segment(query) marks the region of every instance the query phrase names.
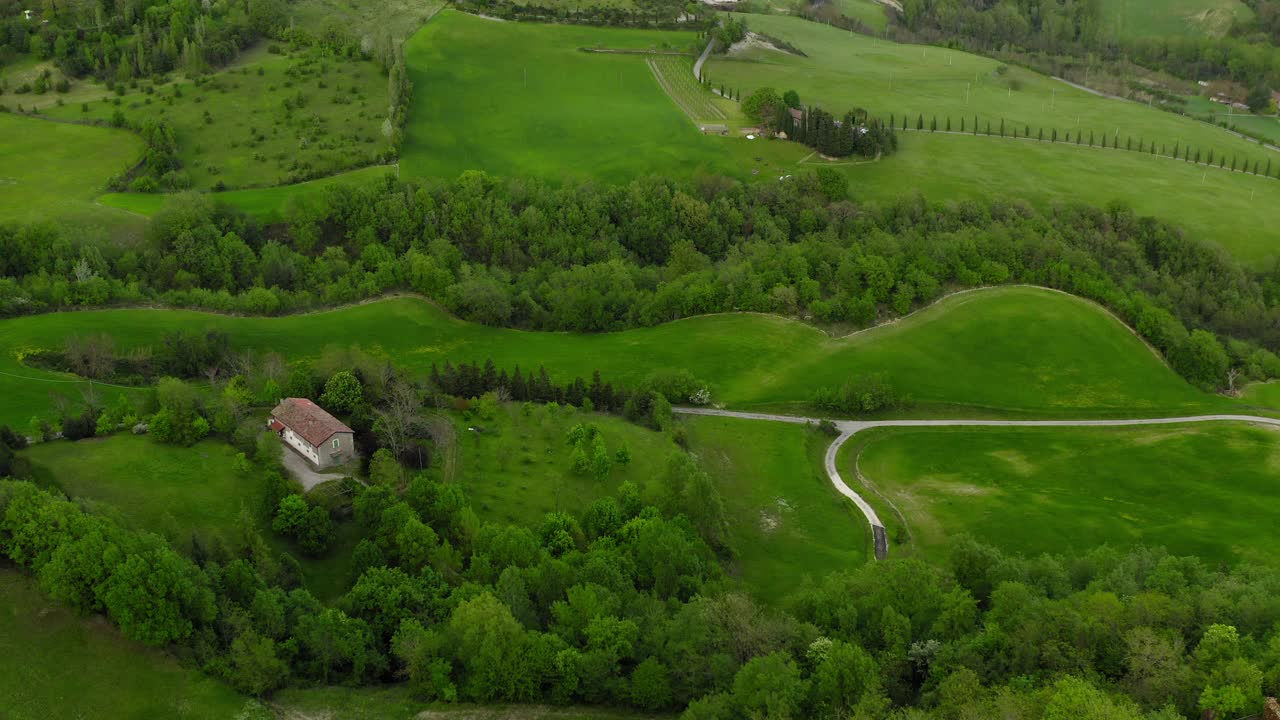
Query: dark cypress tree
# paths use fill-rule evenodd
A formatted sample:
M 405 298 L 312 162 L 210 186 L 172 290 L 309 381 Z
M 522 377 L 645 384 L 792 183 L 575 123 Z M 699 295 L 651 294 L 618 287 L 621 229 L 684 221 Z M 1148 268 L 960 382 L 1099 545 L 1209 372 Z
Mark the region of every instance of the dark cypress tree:
M 979 132 L 979 125 L 978 116 L 975 114 L 973 125 L 973 134 L 976 136 Z
M 936 115 L 934 115 L 932 120 L 931 127 L 931 132 L 937 132 L 937 122 Z M 948 119 L 949 121 L 949 116 Z
M 1266 167 L 1266 175 L 1270 177 L 1271 173 L 1272 162 L 1271 158 L 1268 158 L 1268 161 Z
M 1004 138 L 1005 134 L 1005 122 L 1003 117 L 1000 122 L 999 131 L 1000 137 Z
M 497 370 L 492 358 L 488 358 L 485 363 L 480 378 L 480 389 L 482 393 L 494 390 L 497 386 L 498 377 Z
M 1130 151 L 1132 150 L 1132 146 L 1131 137 L 1127 135 L 1126 140 L 1126 151 Z
M 1039 142 L 1043 142 L 1044 137 L 1043 128 L 1040 128 L 1039 131 L 1038 136 L 1038 140 Z
M 962 116 L 960 123 L 960 131 L 961 133 L 965 132 L 965 118 Z M 950 125 L 948 124 L 948 130 L 950 129 Z M 949 117 L 947 122 L 949 123 Z
M 923 115 L 921 113 L 918 118 L 917 125 L 916 129 L 922 131 L 924 127 Z
M 530 398 L 527 384 L 518 365 L 517 365 L 512 376 L 511 383 L 511 391 L 512 399 L 518 401 L 528 401 Z
M 1051 142 L 1056 142 L 1058 138 L 1058 133 L 1056 129 L 1057 128 L 1055 128 L 1051 130 Z
M 946 122 L 946 131 L 949 132 L 952 130 L 951 121 L 949 116 L 948 115 Z
M 991 129 L 991 125 L 989 121 L 986 121 L 985 133 L 988 137 L 992 135 Z

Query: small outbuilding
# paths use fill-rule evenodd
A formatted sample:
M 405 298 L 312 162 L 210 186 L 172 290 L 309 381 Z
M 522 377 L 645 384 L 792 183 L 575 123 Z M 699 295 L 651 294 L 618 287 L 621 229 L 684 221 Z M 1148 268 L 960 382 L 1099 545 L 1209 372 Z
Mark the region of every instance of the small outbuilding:
M 353 430 L 310 400 L 303 398 L 285 398 L 273 409 L 266 426 L 277 434 L 284 444 L 307 459 L 318 469 L 322 469 L 342 464 L 355 456 Z

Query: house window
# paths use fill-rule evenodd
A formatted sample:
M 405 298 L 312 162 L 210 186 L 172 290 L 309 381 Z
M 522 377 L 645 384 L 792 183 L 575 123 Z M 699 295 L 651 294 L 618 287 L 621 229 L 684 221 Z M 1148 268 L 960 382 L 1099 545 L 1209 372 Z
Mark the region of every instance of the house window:
M 336 450 L 337 449 L 339 449 L 340 445 L 340 439 L 335 437 L 332 441 L 332 448 Z

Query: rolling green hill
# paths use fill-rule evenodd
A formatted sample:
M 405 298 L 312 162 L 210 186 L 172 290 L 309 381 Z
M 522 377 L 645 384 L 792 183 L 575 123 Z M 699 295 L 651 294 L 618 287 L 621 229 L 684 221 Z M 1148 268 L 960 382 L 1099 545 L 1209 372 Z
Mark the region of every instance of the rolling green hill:
M 694 33 L 502 22 L 445 10 L 411 38 L 405 52 L 415 90 L 411 115 L 401 159 L 401 171 L 407 175 L 453 177 L 469 169 L 507 175 L 529 174 L 552 178 L 592 177 L 613 181 L 650 173 L 686 177 L 701 169 L 746 178 L 757 165 L 745 141 L 705 137 L 667 97 L 641 54 L 587 53 L 580 48 L 609 48 L 639 51 L 692 52 L 696 41 Z M 792 163 L 804 155 L 801 147 L 778 147 Z
M 141 219 L 128 213 L 94 204 L 94 198 L 105 189 L 110 177 L 122 172 L 141 158 L 143 145 L 138 137 L 126 131 L 49 121 L 0 112 L 0 221 L 35 222 L 55 222 L 73 225 L 90 234 L 110 234 L 116 241 L 125 241 L 141 234 Z
M 34 579 L 4 566 L 0 571 L 0 697 L 4 697 L 4 717 L 14 720 L 68 719 L 90 717 L 150 718 L 155 717 L 219 720 L 235 717 L 248 701 L 228 687 L 193 670 L 181 667 L 172 656 L 123 638 L 117 629 L 101 618 L 83 619 L 44 596 Z
M 71 378 L 20 366 L 15 355 L 22 349 L 60 347 L 68 337 L 93 331 L 110 332 L 119 351 L 155 343 L 168 331 L 219 328 L 229 333 L 234 347 L 277 350 L 294 360 L 318 357 L 326 346 L 355 346 L 422 373 L 434 362 L 494 359 L 502 367 L 545 365 L 558 378 L 587 377 L 597 368 L 614 383 L 635 384 L 655 368 L 684 368 L 710 383 L 714 401 L 738 408 L 804 409 L 815 390 L 867 373 L 882 373 L 894 385 L 914 396 L 919 414 L 1005 414 L 1069 416 L 1106 416 L 1200 411 L 1232 406 L 1231 400 L 1198 392 L 1171 371 L 1124 326 L 1092 304 L 1059 293 L 1031 288 L 1009 287 L 955 295 L 904 320 L 846 338 L 834 339 L 809 326 L 774 316 L 735 314 L 698 317 L 650 328 L 595 335 L 520 332 L 465 323 L 418 299 L 398 298 L 318 313 L 279 318 L 243 318 L 174 310 L 112 310 L 46 314 L 0 322 L 0 393 L 8 400 L 0 410 L 0 422 L 25 426 L 30 416 L 49 412 L 51 390 L 78 399 L 80 388 Z M 99 387 L 99 393 L 142 392 Z
M 841 466 L 849 478 L 855 477 L 854 460 L 862 447 L 858 468 L 889 502 L 871 496 L 894 535 L 900 522 L 894 508 L 905 517 L 915 550 L 933 559 L 947 556 L 947 538 L 965 532 L 986 543 L 1027 555 L 1086 550 L 1106 542 L 1120 548 L 1139 543 L 1165 546 L 1174 554 L 1195 554 L 1207 560 L 1229 561 L 1265 553 L 1280 540 L 1280 517 L 1270 499 L 1280 488 L 1275 470 L 1280 456 L 1280 436 L 1273 429 L 1234 424 L 1143 428 L 1012 428 L 883 430 L 842 452 Z
M 738 88 L 743 96 L 760 87 L 797 90 L 801 100 L 837 113 L 860 107 L 901 127 L 904 116 L 913 130 L 921 120 L 928 130 L 936 119 L 940 131 L 947 128 L 972 133 L 976 115 L 982 135 L 900 133 L 900 153 L 869 165 L 837 165 L 850 176 L 856 197 L 887 198 L 919 190 L 931 198 L 1022 197 L 1047 207 L 1056 201 L 1082 201 L 1100 205 L 1118 199 L 1188 229 L 1194 236 L 1217 242 L 1245 260 L 1261 262 L 1280 253 L 1280 187 L 1280 182 L 1217 168 L 1220 162 L 1280 171 L 1280 155 L 1207 124 L 1130 102 L 1103 98 L 1021 68 L 1003 66 L 995 60 L 943 48 L 896 44 L 792 17 L 746 15 L 749 27 L 797 45 L 807 58 L 758 47 L 710 61 L 707 71 L 712 83 Z M 1088 147 L 1091 137 L 1097 146 L 1106 135 L 1109 147 L 1156 148 L 1170 155 L 1176 146 L 1207 162 L 1212 149 L 1214 168 L 1139 153 Z M 1044 133 L 1044 143 L 996 137 L 1003 122 L 1006 136 Z M 1071 147 L 1051 142 L 1055 128 L 1060 142 L 1071 133 Z M 994 137 L 984 135 L 989 124 Z

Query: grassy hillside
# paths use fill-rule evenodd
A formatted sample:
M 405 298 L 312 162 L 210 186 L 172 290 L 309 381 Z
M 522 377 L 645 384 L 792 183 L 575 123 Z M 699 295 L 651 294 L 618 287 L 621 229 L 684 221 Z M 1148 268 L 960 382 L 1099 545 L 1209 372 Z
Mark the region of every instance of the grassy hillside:
M 1260 265 L 1280 252 L 1280 182 L 1138 153 L 1059 143 L 926 133 L 903 134 L 899 153 L 885 161 L 846 168 L 854 198 L 886 201 L 917 191 L 932 199 L 1022 198 L 1046 209 L 1063 200 L 1101 206 L 1120 199 L 1141 213 L 1176 223 L 1193 237 L 1218 243 L 1243 261 Z
M 1028 555 L 1085 550 L 1106 542 L 1122 548 L 1137 543 L 1166 546 L 1171 552 L 1224 561 L 1265 553 L 1280 541 L 1280 516 L 1270 500 L 1280 488 L 1276 470 L 1280 454 L 1280 437 L 1273 429 L 1234 424 L 1142 428 L 1022 429 L 1008 428 L 901 430 L 881 431 L 865 445 L 858 467 L 903 515 L 918 550 L 928 557 L 945 557 L 948 536 L 967 532 L 984 542 Z M 841 466 L 852 478 L 856 446 L 843 453 Z M 899 523 L 885 502 L 877 501 L 891 527 Z
M 1172 147 L 1174 143 L 1262 158 L 1269 157 L 1258 145 L 1235 137 L 1212 126 L 1132 102 L 1112 100 L 1080 90 L 1043 75 L 1014 66 L 1000 72 L 1000 61 L 944 48 L 893 43 L 793 17 L 745 15 L 749 28 L 786 40 L 801 49 L 807 57 L 758 48 L 710 62 L 707 71 L 712 81 L 741 88 L 744 98 L 751 89 L 767 86 L 798 91 L 801 100 L 840 113 L 855 107 L 865 108 L 877 116 L 906 115 L 913 121 L 922 113 L 927 124 L 935 114 L 942 121 L 949 115 L 957 126 L 961 117 L 974 118 L 1004 120 L 1011 126 L 1065 130 L 1085 129 L 1103 133 L 1146 138 Z
M 1122 38 L 1185 36 L 1222 36 L 1229 30 L 1234 20 L 1248 20 L 1254 13 L 1247 4 L 1238 0 L 1102 0 L 1101 6 L 1104 28 Z
M 187 720 L 224 720 L 235 717 L 248 701 L 220 683 L 181 666 L 169 655 L 124 639 L 115 628 L 101 618 L 82 619 L 47 599 L 31 577 L 0 567 L 0 697 L 4 697 L 3 716 L 8 720 L 70 720 L 93 717 L 136 718 L 171 718 Z
M 223 442 L 207 440 L 189 448 L 164 445 L 145 437 L 121 433 L 107 438 L 38 444 L 25 451 L 37 479 L 55 485 L 72 497 L 86 500 L 90 511 L 110 517 L 125 526 L 159 534 L 184 553 L 189 553 L 196 536 L 205 547 L 217 541 L 227 548 L 240 547 L 245 531 L 243 520 L 258 521 L 262 498 L 258 474 L 240 475 L 232 469 L 236 450 Z M 350 581 L 350 552 L 359 538 L 354 523 L 337 523 L 334 544 L 323 557 L 310 558 L 263 526 L 260 531 L 279 551 L 288 552 L 300 561 L 305 585 L 321 600 L 331 600 L 343 593 Z
M 556 511 L 580 513 L 598 498 L 613 495 L 622 482 L 631 481 L 642 487 L 662 473 L 671 454 L 680 450 L 668 436 L 608 415 L 579 412 L 570 407 L 554 411 L 545 406 L 531 407 L 527 413 L 522 405 L 506 404 L 493 419 L 458 420 L 457 479 L 466 490 L 479 517 L 503 524 L 539 525 L 546 513 Z M 632 461 L 624 465 L 615 464 L 604 481 L 572 472 L 571 448 L 566 441 L 566 433 L 577 423 L 593 423 L 599 428 L 611 453 L 625 446 L 630 450 Z
M 7 401 L 0 409 L 0 422 L 25 427 L 30 416 L 49 412 L 51 390 L 78 400 L 79 388 L 64 376 L 23 367 L 14 354 L 23 348 L 62 347 L 68 337 L 95 331 L 111 332 L 119 350 L 156 343 L 167 331 L 218 328 L 229 333 L 234 347 L 276 350 L 295 360 L 318 357 L 326 346 L 356 346 L 423 373 L 435 362 L 494 359 L 501 367 L 544 365 L 559 378 L 587 377 L 597 368 L 614 383 L 635 384 L 655 368 L 686 368 L 712 385 L 713 401 L 736 407 L 772 407 L 802 411 L 816 388 L 838 385 L 860 373 L 882 373 L 895 385 L 914 396 L 920 413 L 1098 416 L 1200 411 L 1235 406 L 1231 400 L 1198 392 L 1178 377 L 1121 324 L 1089 303 L 1058 293 L 1028 288 L 1008 287 L 953 296 L 900 322 L 842 339 L 832 339 L 812 327 L 774 316 L 734 314 L 693 318 L 656 327 L 596 335 L 519 332 L 465 323 L 416 298 L 399 298 L 320 313 L 279 318 L 237 318 L 186 311 L 120 310 L 57 313 L 0 322 L 0 390 Z M 143 391 L 99 388 L 102 395 Z
M 870 538 L 866 524 L 850 503 L 835 492 L 825 474 L 822 457 L 831 438 L 801 426 L 710 417 L 683 417 L 680 422 L 689 435 L 690 449 L 718 484 L 730 525 L 730 539 L 736 555 L 732 570 L 761 598 L 774 603 L 784 599 L 807 578 L 815 581 L 832 572 L 857 566 L 866 561 Z
M 191 82 L 185 81 L 153 87 L 148 82 L 120 97 L 101 89 L 101 99 L 45 109 L 49 116 L 65 119 L 110 121 L 118 111 L 131 123 L 163 122 L 173 129 L 183 167 L 196 189 L 256 187 L 284 184 L 380 162 L 390 145 L 380 129 L 387 113 L 387 84 L 376 63 L 328 57 L 308 51 L 276 55 L 258 49 L 234 67 Z M 122 162 L 112 172 L 125 170 Z
M 140 233 L 141 219 L 128 213 L 96 205 L 93 198 L 104 190 L 110 177 L 125 170 L 141 158 L 142 144 L 138 137 L 126 131 L 55 122 L 0 112 L 0 221 L 36 222 L 45 221 L 72 224 L 86 228 L 90 234 L 107 232 L 120 241 Z
M 53 442 L 32 446 L 26 453 L 37 476 L 62 488 L 69 496 L 87 498 L 102 504 L 93 511 L 112 516 L 124 526 L 143 528 L 166 537 L 178 547 L 189 548 L 192 536 L 199 536 L 206 544 L 216 536 L 231 542 L 238 530 L 236 521 L 242 505 L 253 509 L 253 480 L 235 474 L 232 464 L 237 451 L 223 442 L 205 441 L 190 448 L 163 445 L 140 435 L 120 434 L 109 438 L 86 440 L 75 443 Z
M 471 168 L 506 175 L 530 174 L 555 178 L 570 176 L 625 180 L 647 172 L 686 177 L 699 169 L 747 177 L 753 165 L 746 142 L 704 137 L 665 94 L 641 54 L 584 53 L 579 48 L 685 51 L 694 47 L 694 33 L 493 21 L 445 10 L 414 35 L 405 48 L 415 91 L 401 162 L 402 172 L 410 175 L 452 177 Z M 791 163 L 805 154 L 791 148 Z
M 759 86 L 797 90 L 802 100 L 839 113 L 857 107 L 886 118 L 893 114 L 899 127 L 905 114 L 913 129 L 922 115 L 927 129 L 936 115 L 941 131 L 950 117 L 952 129 L 972 130 L 975 115 L 984 131 L 989 121 L 995 133 L 1003 120 L 1009 133 L 1044 130 L 1047 141 L 1056 127 L 1060 140 L 1065 134 L 1091 136 L 1148 147 L 1153 140 L 1171 153 L 1175 145 L 1200 152 L 1202 160 L 1236 157 L 1239 164 L 1258 162 L 1262 171 L 1271 160 L 1273 174 L 1280 169 L 1280 155 L 1215 127 L 1138 104 L 1099 97 L 1022 68 L 1001 66 L 996 60 L 942 48 L 895 44 L 792 17 L 751 15 L 746 18 L 750 28 L 788 41 L 807 53 L 807 58 L 759 48 L 710 61 L 707 72 L 712 82 L 738 88 L 744 96 Z M 934 197 L 972 197 L 992 191 L 1042 202 L 1073 200 L 1100 203 L 1119 198 L 1222 244 L 1250 261 L 1280 253 L 1280 233 L 1276 232 L 1280 183 L 1252 176 L 1164 161 L 1134 152 L 1081 153 L 1090 149 L 1036 148 L 1029 142 L 997 138 L 931 137 L 911 133 L 901 136 L 901 153 L 874 165 L 848 168 L 856 193 L 888 196 L 919 188 Z

